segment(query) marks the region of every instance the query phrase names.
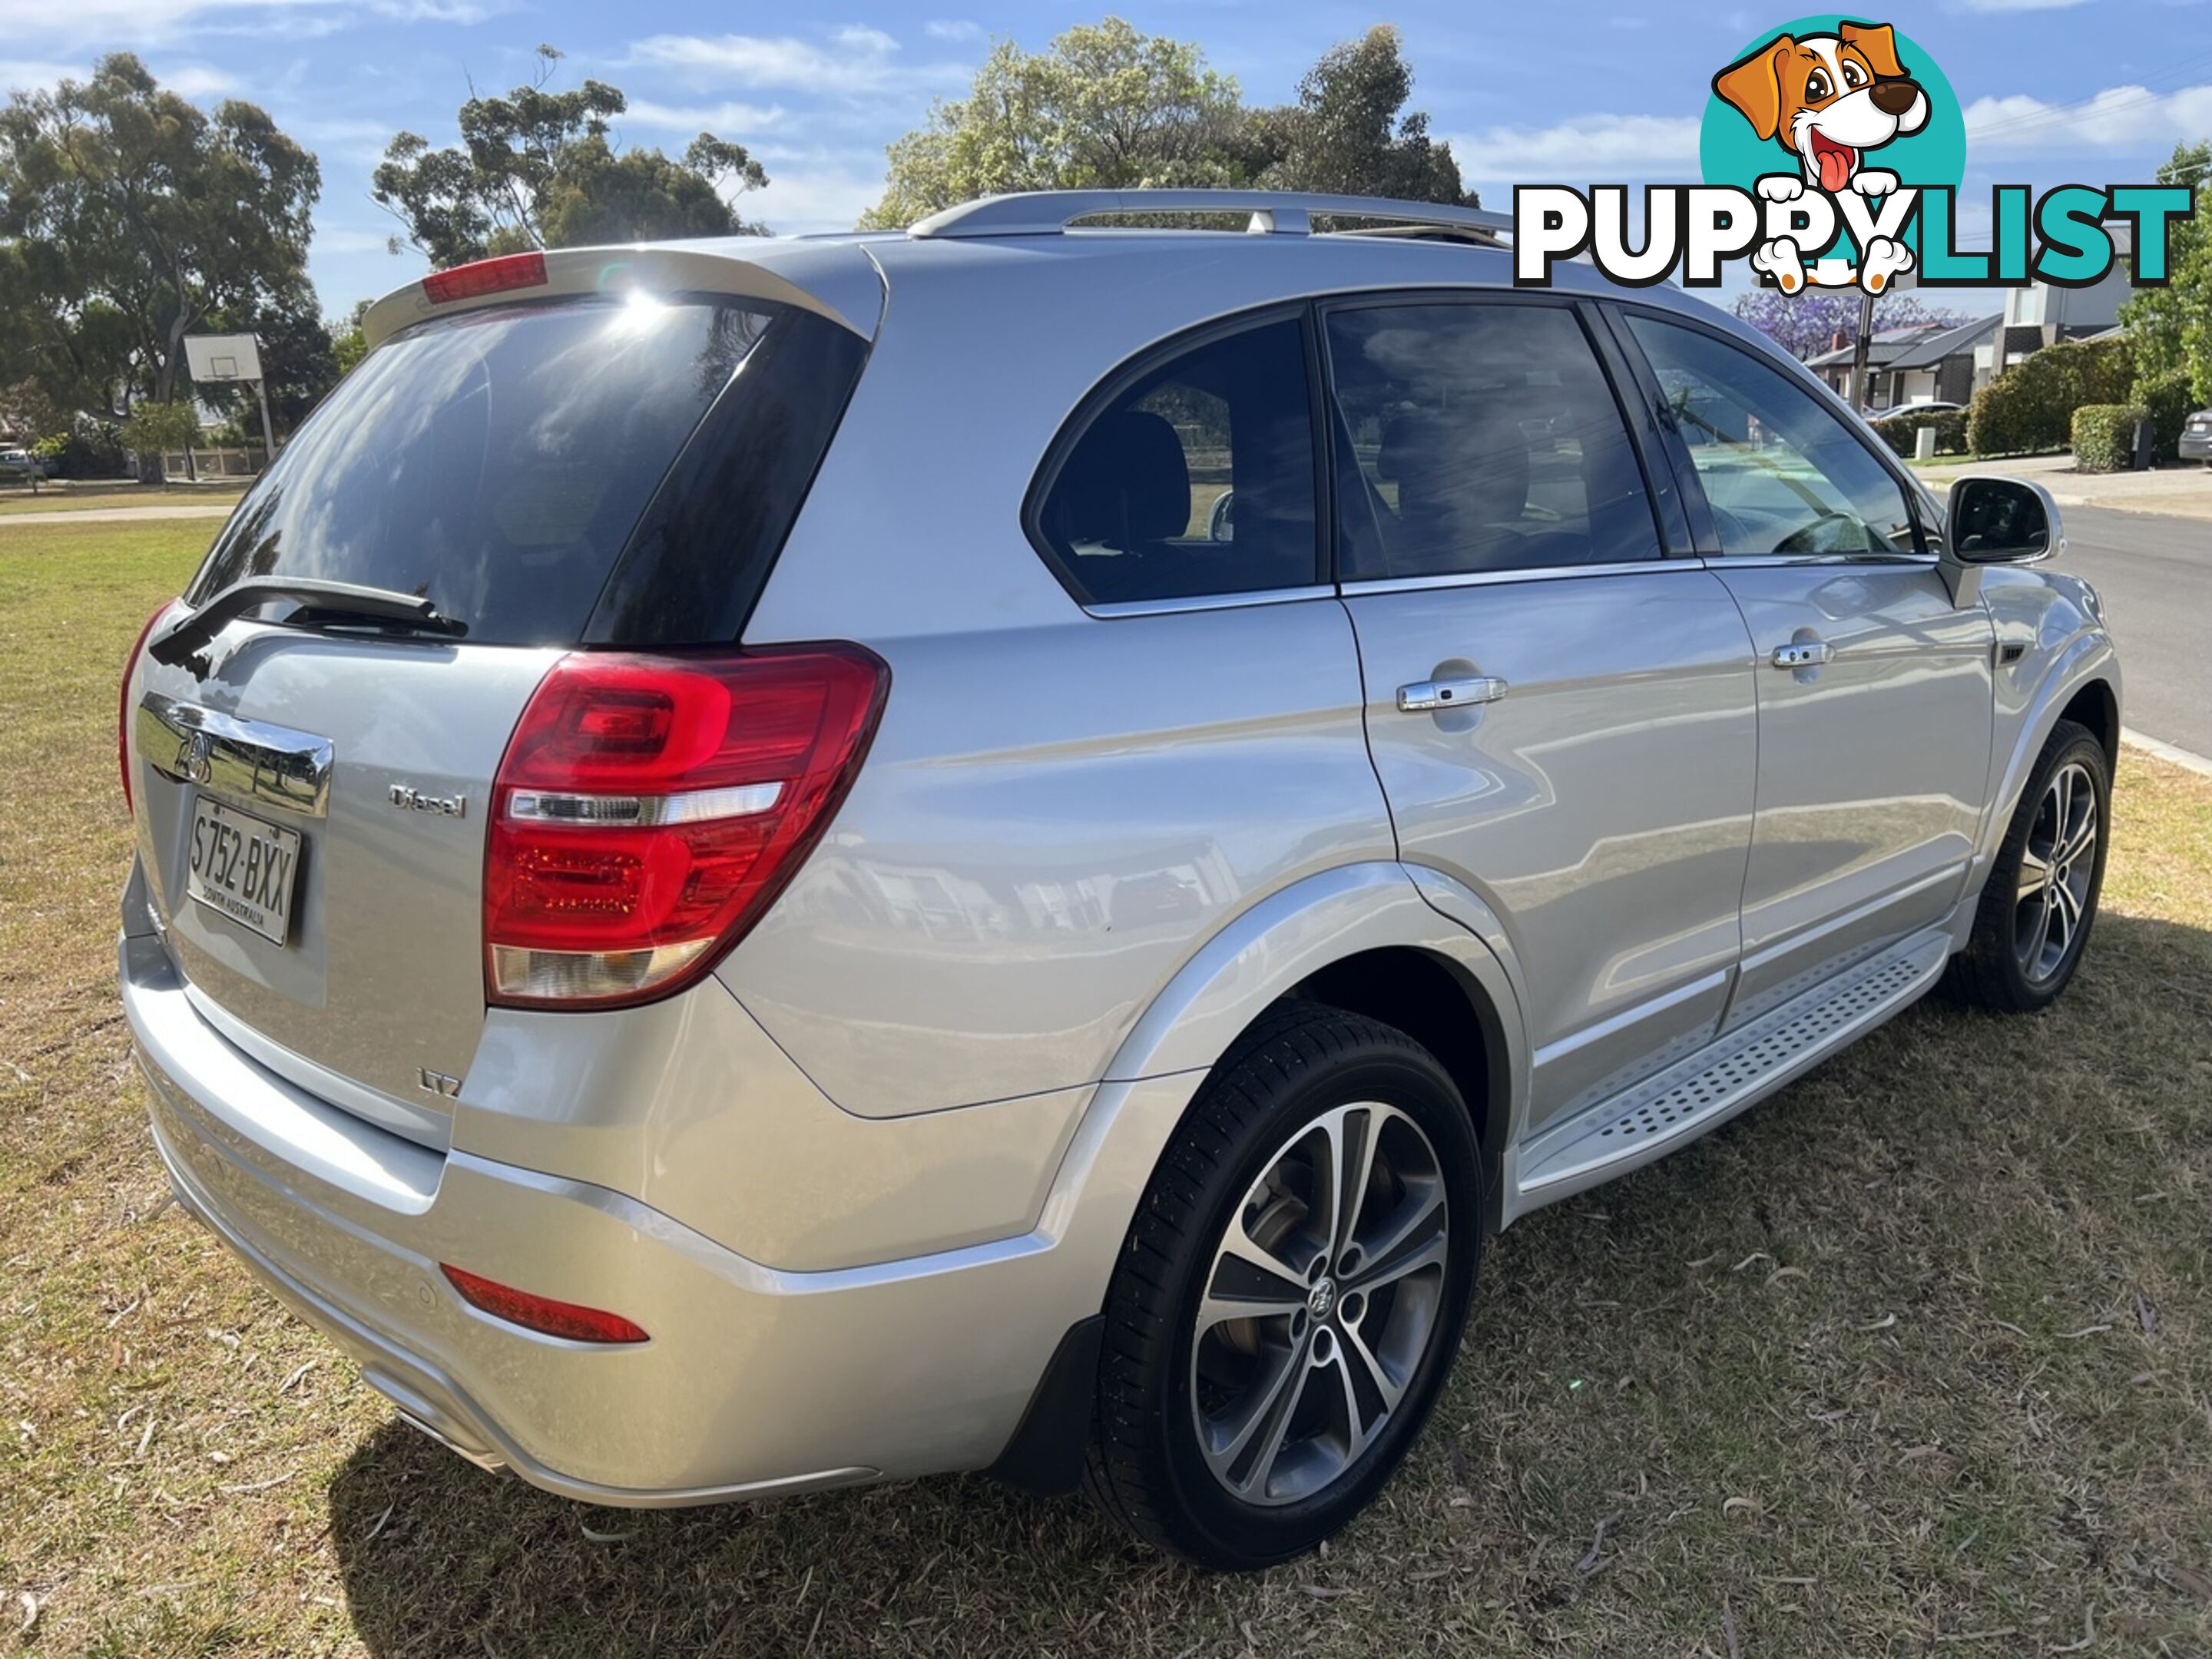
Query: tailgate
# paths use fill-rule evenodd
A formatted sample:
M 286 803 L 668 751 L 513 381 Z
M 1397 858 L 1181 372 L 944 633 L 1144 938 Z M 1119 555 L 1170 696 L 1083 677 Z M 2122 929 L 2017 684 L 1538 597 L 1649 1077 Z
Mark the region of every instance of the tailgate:
M 505 744 L 527 699 L 557 651 L 331 637 L 239 625 L 237 644 L 206 677 L 149 662 L 141 669 L 132 721 L 137 848 L 158 922 L 202 1012 L 258 1058 L 283 1073 L 287 1054 L 337 1074 L 336 1079 L 296 1078 L 336 1095 L 348 1080 L 368 1093 L 337 1102 L 417 1135 L 444 1116 L 471 1059 L 483 1020 L 482 908 L 485 807 Z
M 529 261 L 536 280 L 446 306 L 437 295 L 484 286 L 476 276 L 380 303 L 380 342 L 318 410 L 241 501 L 185 596 L 205 624 L 169 638 L 175 611 L 133 665 L 123 709 L 137 848 L 156 921 L 202 1014 L 251 1056 L 320 1096 L 423 1141 L 441 1143 L 483 1024 L 486 823 L 501 760 L 533 692 L 564 653 L 600 646 L 646 651 L 732 643 L 795 516 L 866 356 L 866 338 L 793 284 L 736 257 L 641 250 L 622 259 L 575 250 Z M 786 247 L 780 259 L 864 298 L 878 279 L 859 250 L 814 252 Z

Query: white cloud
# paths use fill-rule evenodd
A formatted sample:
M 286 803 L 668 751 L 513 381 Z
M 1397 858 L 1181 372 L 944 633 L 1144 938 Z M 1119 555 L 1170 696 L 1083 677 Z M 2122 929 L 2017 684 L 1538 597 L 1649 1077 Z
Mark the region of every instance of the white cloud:
M 0 93 L 49 89 L 65 78 L 84 79 L 88 72 L 88 65 L 34 61 L 0 61 Z
M 319 224 L 315 227 L 313 245 L 317 252 L 350 253 L 373 252 L 380 253 L 388 252 L 390 237 L 398 229 L 396 221 L 392 230 L 380 232 L 354 228 L 325 227 Z
M 693 134 L 704 131 L 743 142 L 746 134 L 776 127 L 785 120 L 786 112 L 781 106 L 757 106 L 730 101 L 698 105 L 672 105 L 633 97 L 619 122 L 651 130 Z
M 1500 126 L 1449 137 L 1453 153 L 1465 175 L 1479 183 L 1583 183 L 1694 177 L 1698 156 L 1699 119 L 1693 117 L 1585 115 L 1547 127 Z
M 967 19 L 939 19 L 929 21 L 925 26 L 925 32 L 933 39 L 951 41 L 972 41 L 985 39 L 987 32 L 981 24 Z
M 372 0 L 371 9 L 380 16 L 404 22 L 433 22 L 466 26 L 475 24 L 509 9 L 506 4 L 475 3 L 473 0 Z
M 240 82 L 228 72 L 206 64 L 190 64 L 159 74 L 156 78 L 167 88 L 188 99 L 198 100 L 235 93 L 240 89 Z
M 244 33 L 316 35 L 348 27 L 365 13 L 404 22 L 473 23 L 507 8 L 505 0 L 372 0 L 363 8 L 339 0 L 75 0 L 58 7 L 42 0 L 0 0 L 0 40 L 37 40 L 43 51 L 96 43 L 102 51 L 162 45 L 196 35 Z
M 2154 150 L 2163 156 L 2176 139 L 2212 131 L 2212 83 L 2160 93 L 2133 86 L 2106 88 L 2082 103 L 2054 105 L 2025 94 L 1979 98 L 1964 110 L 1970 158 L 1978 161 L 2002 157 L 2057 156 L 2083 150 L 2104 151 Z
M 633 43 L 627 60 L 632 64 L 665 70 L 692 86 L 778 88 L 849 96 L 902 91 L 965 80 L 969 70 L 957 64 L 907 62 L 896 40 L 879 30 L 851 25 L 834 32 L 826 46 L 795 37 L 655 35 Z
M 239 79 L 227 71 L 198 63 L 167 68 L 157 63 L 151 69 L 161 88 L 197 102 L 238 94 L 242 87 Z M 34 61 L 0 62 L 0 94 L 18 90 L 49 89 L 65 78 L 82 82 L 89 80 L 94 68 L 92 59 L 67 64 Z
M 868 165 L 824 165 L 790 171 L 770 163 L 771 182 L 765 189 L 747 192 L 737 200 L 737 209 L 746 219 L 765 222 L 781 235 L 851 230 L 860 216 L 882 198 L 885 176 L 880 162 Z

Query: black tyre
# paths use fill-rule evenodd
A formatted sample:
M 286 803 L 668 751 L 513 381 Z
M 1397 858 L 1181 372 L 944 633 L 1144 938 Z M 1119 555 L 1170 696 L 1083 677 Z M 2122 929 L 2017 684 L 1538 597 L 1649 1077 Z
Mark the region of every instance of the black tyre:
M 1431 1411 L 1456 1349 L 1478 1262 L 1480 1164 L 1468 1112 L 1450 1078 L 1425 1048 L 1398 1030 L 1321 1005 L 1291 1003 L 1263 1019 L 1208 1080 L 1152 1176 L 1110 1288 L 1086 1487 L 1107 1511 L 1158 1547 L 1211 1567 L 1255 1569 L 1310 1550 L 1358 1514 L 1388 1480 Z
M 2063 720 L 2056 726 L 2028 780 L 1981 897 L 1969 945 L 1952 963 L 1948 984 L 1958 1001 L 1993 1012 L 2029 1012 L 2046 1006 L 2062 993 L 2076 970 L 2096 913 L 2106 863 L 2110 817 L 2110 759 L 2094 734 L 2078 724 Z

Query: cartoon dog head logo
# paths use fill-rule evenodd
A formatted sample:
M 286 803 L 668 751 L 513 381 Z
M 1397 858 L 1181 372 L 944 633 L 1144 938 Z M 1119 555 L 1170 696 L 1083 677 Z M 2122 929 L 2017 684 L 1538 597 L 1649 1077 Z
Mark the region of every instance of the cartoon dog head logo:
M 1713 76 L 1714 92 L 1741 113 L 1764 140 L 1772 140 L 1800 159 L 1806 181 L 1833 195 L 1850 186 L 1875 195 L 1897 185 L 1893 173 L 1875 176 L 1862 169 L 1863 154 L 1926 126 L 1929 112 L 1928 96 L 1899 59 L 1891 26 L 1844 21 L 1834 34 L 1780 35 Z
M 1929 127 L 1933 106 L 1926 77 L 1954 105 L 1947 83 L 1928 64 L 1919 74 L 1901 58 L 1899 39 L 1888 23 L 1805 19 L 1775 33 L 1714 75 L 1711 84 L 1718 105 L 1734 112 L 1760 144 L 1770 144 L 1792 159 L 1790 169 L 1760 171 L 1753 185 L 1761 200 L 1787 213 L 1792 205 L 1879 208 L 1879 213 L 1849 213 L 1857 259 L 1820 258 L 1802 232 L 1767 235 L 1751 253 L 1750 264 L 1789 294 L 1811 284 L 1855 283 L 1879 294 L 1917 263 L 1906 226 L 1913 191 L 1902 192 L 1898 172 L 1866 163 L 1870 153 Z M 1806 200 L 1810 191 L 1820 192 L 1827 203 Z

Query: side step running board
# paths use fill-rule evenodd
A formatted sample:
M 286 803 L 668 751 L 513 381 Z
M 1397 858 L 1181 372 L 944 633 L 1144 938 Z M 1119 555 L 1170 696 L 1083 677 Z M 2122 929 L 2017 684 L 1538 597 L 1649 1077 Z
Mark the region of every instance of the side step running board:
M 1785 1084 L 1921 995 L 1942 973 L 1948 957 L 1949 935 L 1940 928 L 1917 935 L 1729 1033 L 1697 1053 L 1534 1139 L 1522 1152 L 1518 1211 L 1526 1211 L 1655 1158 L 1716 1126 Z

